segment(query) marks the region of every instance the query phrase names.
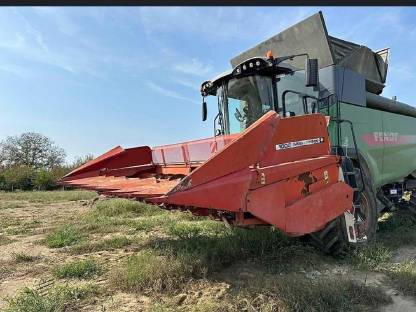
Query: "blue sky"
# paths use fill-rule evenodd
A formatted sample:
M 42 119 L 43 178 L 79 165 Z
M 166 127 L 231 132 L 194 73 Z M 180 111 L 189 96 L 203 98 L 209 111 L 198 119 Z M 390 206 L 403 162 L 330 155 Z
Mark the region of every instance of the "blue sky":
M 209 107 L 209 120 L 204 123 L 200 120 L 200 95 L 198 91 L 200 83 L 229 68 L 230 58 L 319 10 L 323 10 L 329 34 L 377 49 L 391 47 L 390 64 L 384 96 L 397 95 L 399 100 L 413 104 L 416 66 L 416 8 L 409 7 L 403 8 L 287 7 L 222 7 L 165 7 L 153 8 L 149 7 L 105 8 L 92 7 L 76 8 L 68 7 L 4 8 L 0 9 L 0 138 L 29 131 L 39 132 L 50 137 L 67 152 L 69 162 L 75 157 L 91 153 L 96 156 L 117 145 L 128 147 L 142 145 L 158 145 L 211 136 L 213 131 L 214 106 Z

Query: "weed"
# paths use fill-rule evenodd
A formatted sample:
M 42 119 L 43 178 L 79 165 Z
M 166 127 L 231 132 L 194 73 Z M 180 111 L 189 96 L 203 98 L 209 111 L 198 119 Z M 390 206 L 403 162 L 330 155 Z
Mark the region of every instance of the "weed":
M 348 256 L 347 254 L 346 262 L 355 265 L 358 269 L 372 270 L 376 270 L 380 269 L 391 259 L 392 255 L 392 250 L 380 242 L 375 242 L 365 246 L 359 246 L 356 248 L 350 250 Z
M 8 305 L 3 312 L 62 312 L 70 310 L 70 304 L 74 305 L 77 301 L 85 299 L 89 296 L 99 294 L 101 289 L 96 285 L 92 284 L 80 286 L 73 286 L 63 285 L 55 287 L 44 296 L 41 295 L 38 291 L 28 288 L 21 289 L 14 298 L 8 300 Z
M 94 261 L 90 259 L 85 260 L 78 260 L 65 264 L 61 266 L 58 266 L 53 269 L 53 274 L 58 278 L 90 278 L 97 275 L 101 274 L 102 270 L 100 266 Z
M 112 277 L 114 284 L 118 285 L 122 290 L 135 291 L 147 290 L 154 291 L 175 290 L 184 282 L 186 278 L 192 275 L 194 268 L 190 261 L 182 261 L 173 257 L 167 256 L 163 256 L 153 251 L 147 250 L 129 258 L 125 261 L 120 269 L 115 272 Z
M 15 262 L 21 263 L 24 262 L 32 262 L 38 259 L 38 257 L 36 256 L 29 255 L 22 252 L 16 252 L 18 253 L 13 252 L 11 255 Z
M 412 261 L 407 262 L 398 264 L 391 269 L 388 275 L 397 289 L 408 295 L 416 297 L 416 262 Z
M 109 199 L 111 200 L 106 200 L 98 202 L 95 206 L 95 212 L 102 216 L 110 217 L 124 215 L 131 213 L 138 215 L 148 216 L 153 215 L 159 213 L 160 209 L 154 206 L 135 201 L 124 199 Z
M 74 245 L 71 249 L 71 253 L 75 254 L 79 254 L 90 253 L 105 250 L 110 250 L 122 248 L 128 246 L 132 243 L 131 239 L 125 236 L 116 236 L 116 237 L 97 242 L 81 242 L 80 244 Z
M 48 235 L 47 235 L 45 240 L 46 244 L 49 248 L 59 248 L 67 246 L 72 245 L 81 240 L 83 237 L 79 230 L 72 225 L 66 225 L 68 226 L 64 226 L 57 229 L 52 233 Z

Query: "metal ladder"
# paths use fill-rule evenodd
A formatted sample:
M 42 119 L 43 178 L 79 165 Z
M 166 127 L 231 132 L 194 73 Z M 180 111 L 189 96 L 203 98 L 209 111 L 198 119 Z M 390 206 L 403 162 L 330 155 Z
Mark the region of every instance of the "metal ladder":
M 360 202 L 362 193 L 365 189 L 364 177 L 361 164 L 358 155 L 358 149 L 353 124 L 350 120 L 342 119 L 340 117 L 340 104 L 337 98 L 336 101 L 336 117 L 331 116 L 331 120 L 337 124 L 337 145 L 332 145 L 332 153 L 339 156 L 341 159 L 341 167 L 343 171 L 344 180 L 353 190 L 353 209 L 355 220 L 356 218 L 355 225 L 360 226 L 364 221 L 357 212 L 362 211 Z M 351 157 L 348 157 L 344 149 L 340 144 L 341 139 L 340 136 L 342 123 L 347 123 L 350 127 L 353 144 L 356 155 L 357 166 L 354 165 Z M 328 117 L 330 116 L 329 103 L 328 99 L 327 106 Z M 357 238 L 357 242 L 366 241 L 366 237 L 361 239 Z

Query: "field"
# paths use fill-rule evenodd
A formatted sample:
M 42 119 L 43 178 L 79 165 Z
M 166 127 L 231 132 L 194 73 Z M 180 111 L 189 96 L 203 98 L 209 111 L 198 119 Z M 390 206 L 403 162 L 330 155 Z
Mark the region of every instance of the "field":
M 167 211 L 140 203 L 126 200 L 97 198 L 96 193 L 83 191 L 55 191 L 51 192 L 28 192 L 0 193 L 0 309 L 7 312 L 24 311 L 253 311 L 416 311 L 416 217 L 405 211 L 386 214 L 380 221 L 377 241 L 365 247 L 350 249 L 346 255 L 337 259 L 323 255 L 300 239 L 285 237 L 271 227 L 249 229 L 229 228 L 225 224 L 193 216 L 188 213 Z

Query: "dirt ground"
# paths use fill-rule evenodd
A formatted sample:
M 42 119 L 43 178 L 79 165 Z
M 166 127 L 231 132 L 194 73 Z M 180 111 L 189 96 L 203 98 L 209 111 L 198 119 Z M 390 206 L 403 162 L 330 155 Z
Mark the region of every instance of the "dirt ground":
M 88 282 L 99 286 L 102 291 L 78 302 L 71 310 L 88 311 L 173 311 L 182 309 L 192 311 L 215 311 L 206 302 L 220 302 L 229 300 L 231 306 L 239 298 L 248 302 L 241 310 L 252 311 L 326 311 L 325 306 L 321 309 L 310 308 L 277 303 L 289 299 L 281 298 L 270 289 L 267 294 L 261 292 L 262 285 L 271 284 L 282 275 L 301 276 L 302 281 L 317 281 L 325 277 L 358 281 L 361 285 L 372 286 L 385 294 L 391 300 L 386 304 L 363 307 L 363 311 L 371 310 L 382 311 L 416 311 L 415 294 L 397 287 L 389 278 L 389 274 L 385 269 L 365 268 L 355 265 L 350 261 L 339 261 L 328 256 L 323 256 L 312 250 L 304 257 L 297 248 L 286 258 L 282 258 L 287 262 L 284 270 L 279 271 L 270 270 L 270 262 L 267 266 L 254 257 L 237 259 L 201 278 L 191 278 L 169 293 L 155 293 L 144 288 L 134 291 L 117 284 L 116 280 L 112 277 L 118 266 L 129 257 L 141 251 L 143 240 L 156 234 L 151 231 L 133 233 L 122 226 L 124 230 L 90 231 L 84 244 L 91 244 L 109 239 L 121 234 L 130 239 L 138 240 L 141 244 L 129 244 L 125 246 L 110 248 L 98 248 L 81 252 L 71 251 L 78 245 L 50 248 L 45 242 L 46 237 L 56 229 L 69 224 L 81 224 L 92 208 L 90 196 L 79 200 L 53 199 L 33 201 L 29 198 L 16 196 L 11 200 L 8 196 L 0 194 L 0 309 L 8 309 L 8 301 L 26 287 L 33 289 L 43 295 L 58 284 L 76 285 L 86 283 L 83 279 L 65 278 L 57 278 L 52 269 L 60 265 L 84 259 L 92 259 L 105 269 L 103 273 L 89 278 Z M 394 249 L 391 258 L 385 261 L 385 267 L 416 261 L 416 244 L 407 243 Z M 240 297 L 245 288 L 252 287 L 255 291 L 258 283 L 259 297 L 252 300 Z M 267 300 L 260 296 L 268 296 L 277 302 L 275 306 L 270 305 L 266 307 Z M 294 247 L 290 244 L 279 252 L 285 253 Z M 312 262 L 312 265 L 298 266 L 297 259 L 303 263 Z M 327 311 L 337 311 L 334 307 L 328 306 Z M 252 303 L 262 299 L 262 304 Z

